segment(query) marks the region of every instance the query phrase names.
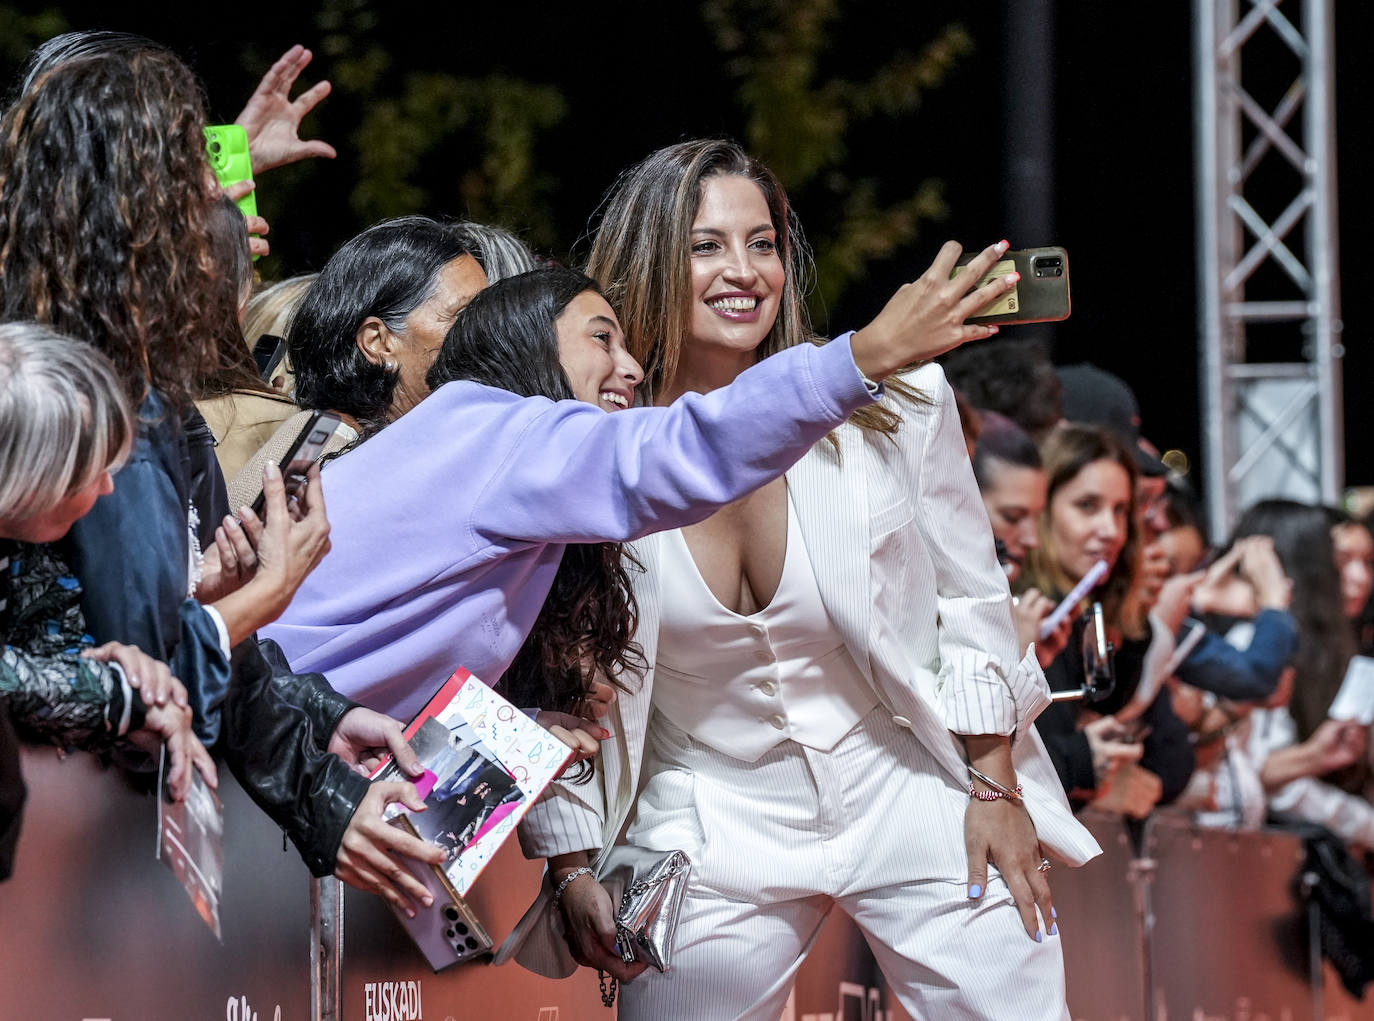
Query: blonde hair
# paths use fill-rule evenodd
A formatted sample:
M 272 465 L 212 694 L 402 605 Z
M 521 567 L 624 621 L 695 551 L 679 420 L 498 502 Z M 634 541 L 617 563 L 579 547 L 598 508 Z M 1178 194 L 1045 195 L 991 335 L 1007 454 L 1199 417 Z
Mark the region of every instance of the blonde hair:
M 250 297 L 245 314 L 243 331 L 250 350 L 262 335 L 269 334 L 281 337 L 285 336 L 293 313 L 299 301 L 318 277 L 317 273 L 293 276 L 260 288 Z
M 620 176 L 605 201 L 585 272 L 603 286 L 606 298 L 617 311 L 631 354 L 643 365 L 650 394 L 666 391 L 673 381 L 689 331 L 691 310 L 690 267 L 691 230 L 699 208 L 704 181 L 717 176 L 741 176 L 757 184 L 765 197 L 786 274 L 777 318 L 757 350 L 760 359 L 801 343 L 825 343 L 813 330 L 803 301 L 813 266 L 798 220 L 777 177 L 734 142 L 719 138 L 684 142 L 658 150 Z M 890 406 L 875 404 L 857 410 L 850 418 L 855 425 L 890 435 L 896 432 L 902 419 Z M 918 391 L 890 376 L 887 389 L 909 399 L 920 399 Z
M 116 470 L 127 456 L 135 437 L 134 423 L 124 392 L 109 359 L 93 348 L 42 325 L 27 322 L 0 324 L 0 518 L 15 520 L 33 518 L 48 512 L 68 496 L 92 484 L 102 472 Z

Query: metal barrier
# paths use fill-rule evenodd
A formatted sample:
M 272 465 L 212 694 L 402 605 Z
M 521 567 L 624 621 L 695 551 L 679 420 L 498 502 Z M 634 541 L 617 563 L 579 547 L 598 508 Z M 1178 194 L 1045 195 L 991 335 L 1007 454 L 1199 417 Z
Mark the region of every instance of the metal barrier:
M 294 850 L 283 851 L 281 835 L 225 773 L 226 857 L 222 946 L 201 922 L 171 872 L 155 859 L 155 802 L 85 754 L 61 760 L 50 750 L 26 748 L 23 760 L 30 796 L 14 879 L 0 885 L 0 1017 L 41 1021 L 185 1021 L 610 1021 L 615 1014 L 601 1006 L 596 976 L 585 970 L 564 983 L 539 978 L 513 965 L 499 969 L 476 963 L 430 972 L 382 902 L 325 880 L 312 902 L 308 876 Z M 1081 870 L 1058 869 L 1052 875 L 1068 970 L 1069 999 L 1075 1021 L 1357 1021 L 1374 1018 L 1374 993 L 1365 1004 L 1352 1000 L 1325 965 L 1312 984 L 1301 909 L 1290 892 L 1301 863 L 1299 841 L 1282 833 L 1242 834 L 1200 830 L 1167 816 L 1153 821 L 1137 858 L 1118 819 L 1088 818 L 1106 853 Z M 850 920 L 837 914 L 828 922 L 804 968 L 782 1021 L 900 1021 L 907 1017 L 882 983 L 868 949 Z M 513 843 L 498 856 L 473 892 L 472 904 L 497 940 L 509 931 L 538 882 L 540 867 L 522 859 Z

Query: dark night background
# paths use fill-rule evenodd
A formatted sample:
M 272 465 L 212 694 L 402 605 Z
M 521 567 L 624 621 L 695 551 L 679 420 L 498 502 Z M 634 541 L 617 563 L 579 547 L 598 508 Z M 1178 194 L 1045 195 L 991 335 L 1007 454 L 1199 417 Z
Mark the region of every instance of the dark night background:
M 1191 5 L 1066 0 L 1056 5 L 1052 79 L 1055 171 L 1053 237 L 1011 237 L 1016 246 L 1062 243 L 1072 256 L 1074 316 L 1051 333 L 1056 363 L 1090 360 L 1125 377 L 1138 391 L 1146 433 L 1162 448 L 1181 448 L 1199 471 Z M 532 152 L 549 185 L 543 196 L 554 242 L 540 246 L 550 255 L 572 258 L 597 202 L 617 173 L 660 145 L 702 134 L 744 135 L 737 83 L 697 3 L 647 4 L 614 0 L 586 4 L 386 5 L 337 0 L 319 8 L 351 24 L 356 37 L 390 56 L 387 83 L 414 69 L 480 77 L 500 73 L 558 89 L 567 103 L 564 117 L 538 136 Z M 982 4 L 840 0 L 817 76 L 862 74 L 902 50 L 917 50 L 952 22 L 963 26 L 973 44 L 911 116 L 869 120 L 845 136 L 846 165 L 897 196 L 925 177 L 943 180 L 946 216 L 891 256 L 872 263 L 829 309 L 830 332 L 863 324 L 899 283 L 922 270 L 947 235 L 976 247 L 1008 234 L 1005 166 L 1025 132 L 1005 114 L 1012 0 Z M 214 120 L 231 120 L 263 70 L 293 42 L 317 50 L 303 82 L 337 75 L 321 45 L 323 17 L 316 8 L 257 7 L 246 17 L 225 9 L 129 2 L 120 4 L 0 5 L 0 21 L 57 10 L 68 28 L 121 28 L 149 35 L 180 51 L 205 80 Z M 1372 161 L 1362 133 L 1372 83 L 1361 67 L 1374 19 L 1374 4 L 1336 4 L 1337 100 L 1348 482 L 1374 483 L 1374 457 L 1363 444 L 1374 414 L 1362 392 L 1372 361 L 1364 337 L 1374 327 L 1356 257 L 1372 200 L 1364 185 Z M 337 90 L 306 123 L 305 134 L 335 143 L 340 159 L 272 173 L 259 182 L 259 206 L 272 222 L 273 255 L 259 267 L 267 279 L 318 268 L 337 244 L 367 223 L 349 205 L 358 153 L 352 138 L 365 97 Z M 457 137 L 424 157 L 425 213 L 455 215 L 469 212 L 451 180 L 479 157 Z M 1275 47 L 1247 57 L 1247 76 L 1270 105 L 1296 74 L 1292 59 Z M 832 212 L 809 192 L 795 195 L 802 223 L 809 227 Z M 1287 359 L 1297 350 L 1295 326 L 1289 335 L 1265 341 L 1271 357 Z M 18 44 L 0 42 L 0 72 L 12 76 Z M 528 226 L 495 213 L 490 219 L 517 230 Z M 738 24 L 746 38 L 761 26 Z

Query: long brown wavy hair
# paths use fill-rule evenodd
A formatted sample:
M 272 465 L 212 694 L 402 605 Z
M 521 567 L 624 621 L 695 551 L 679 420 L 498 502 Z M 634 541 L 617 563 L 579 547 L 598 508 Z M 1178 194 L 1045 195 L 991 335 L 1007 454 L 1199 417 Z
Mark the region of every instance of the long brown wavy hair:
M 756 184 L 765 196 L 785 272 L 785 284 L 774 324 L 756 351 L 760 359 L 801 343 L 825 343 L 812 328 L 804 301 L 812 269 L 810 252 L 782 184 L 772 172 L 733 142 L 722 138 L 687 141 L 658 150 L 620 176 L 605 200 L 585 271 L 600 282 L 611 305 L 617 310 L 630 352 L 643 366 L 650 395 L 669 389 L 690 331 L 692 304 L 690 276 L 691 232 L 700 204 L 704 181 L 717 176 L 742 176 Z M 863 429 L 890 435 L 897 432 L 902 416 L 889 405 L 880 402 L 856 410 L 849 421 Z M 919 392 L 894 376 L 886 380 L 887 391 L 910 400 L 924 400 Z
M 135 407 L 151 385 L 175 407 L 185 406 L 203 382 L 218 374 L 222 354 L 244 347 L 237 323 L 237 293 L 215 252 L 208 223 L 217 190 L 204 153 L 205 106 L 199 82 L 178 56 L 152 42 L 71 58 L 31 75 L 26 89 L 0 119 L 0 319 L 34 319 L 90 343 L 108 356 Z
M 1094 597 L 1102 602 L 1105 619 L 1120 628 L 1128 638 L 1139 639 L 1147 633 L 1147 612 L 1140 600 L 1138 584 L 1141 549 L 1141 539 L 1134 498 L 1137 470 L 1134 458 L 1113 436 L 1096 427 L 1072 423 L 1059 426 L 1048 438 L 1041 450 L 1048 486 L 1046 507 L 1039 519 L 1039 547 L 1028 552 L 1026 564 L 1018 584 L 1022 590 L 1034 586 L 1046 593 L 1063 597 L 1079 581 L 1064 572 L 1052 539 L 1050 516 L 1055 494 L 1090 464 L 1104 459 L 1117 464 L 1128 474 L 1131 503 L 1127 517 L 1127 536 L 1123 547 L 1106 579 L 1094 591 Z

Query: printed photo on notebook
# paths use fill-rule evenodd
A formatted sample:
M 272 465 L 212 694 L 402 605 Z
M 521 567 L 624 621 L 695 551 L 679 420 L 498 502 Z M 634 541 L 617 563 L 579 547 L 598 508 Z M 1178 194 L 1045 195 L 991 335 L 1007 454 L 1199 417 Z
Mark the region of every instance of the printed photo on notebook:
M 427 811 L 416 813 L 401 812 L 418 835 L 445 848 L 449 857 L 440 867 L 460 895 L 465 895 L 528 809 L 572 755 L 568 747 L 476 677 L 459 668 L 408 726 L 404 734 L 425 767 L 436 776 L 425 800 Z M 408 779 L 393 762 L 387 761 L 372 775 L 374 780 Z

